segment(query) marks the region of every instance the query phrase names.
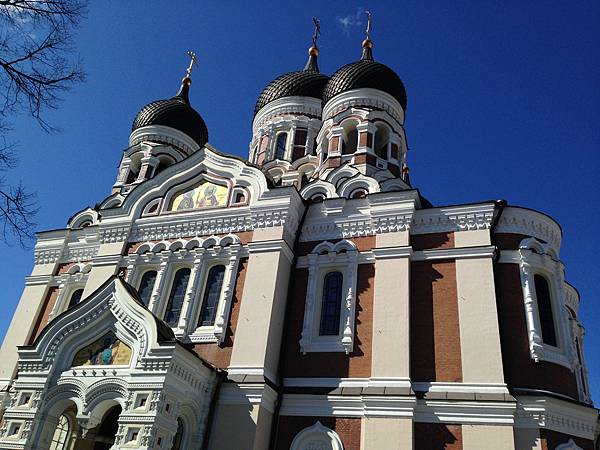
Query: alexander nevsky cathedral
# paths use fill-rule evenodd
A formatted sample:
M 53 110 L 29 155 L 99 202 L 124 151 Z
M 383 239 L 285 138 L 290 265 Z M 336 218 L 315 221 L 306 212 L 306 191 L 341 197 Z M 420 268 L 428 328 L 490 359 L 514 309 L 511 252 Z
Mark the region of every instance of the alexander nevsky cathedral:
M 432 450 L 594 450 L 599 414 L 591 402 L 582 344 L 584 332 L 578 316 L 579 292 L 566 281 L 560 255 L 562 232 L 558 223 L 542 212 L 500 201 L 434 206 L 409 179 L 406 130 L 407 92 L 395 71 L 375 59 L 369 32 L 356 59 L 328 76 L 319 71 L 316 32 L 305 68 L 280 75 L 262 90 L 254 110 L 248 160 L 233 156 L 210 146 L 207 126 L 190 101 L 192 61 L 175 97 L 146 104 L 136 115 L 110 196 L 68 218 L 66 228 L 38 233 L 34 265 L 0 351 L 0 449 L 57 450 L 153 449 L 176 450 Z

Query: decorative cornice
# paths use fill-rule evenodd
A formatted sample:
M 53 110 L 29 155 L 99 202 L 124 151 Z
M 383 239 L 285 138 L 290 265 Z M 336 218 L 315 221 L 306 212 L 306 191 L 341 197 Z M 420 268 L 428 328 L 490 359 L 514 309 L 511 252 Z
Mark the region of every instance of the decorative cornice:
M 474 230 L 489 229 L 493 222 L 495 207 L 495 203 L 485 203 L 473 205 L 464 205 L 417 210 L 414 216 L 411 229 L 411 234 L 425 234 L 441 232 L 466 231 Z
M 324 121 L 354 106 L 361 107 L 368 107 L 382 110 L 386 112 L 401 125 L 404 123 L 404 112 L 400 104 L 395 98 L 388 94 L 377 89 L 367 88 L 360 88 L 347 91 L 337 95 L 333 98 L 324 106 L 322 116 Z
M 321 110 L 321 100 L 305 97 L 292 96 L 274 100 L 260 110 L 253 121 L 252 129 L 254 134 L 270 120 L 278 116 L 289 115 L 309 116 L 311 118 L 315 118 L 320 124 Z
M 514 233 L 528 236 L 532 236 L 550 244 L 556 255 L 560 254 L 559 253 L 562 237 L 562 232 L 558 223 L 548 216 L 539 212 L 528 209 L 517 207 L 505 207 L 498 221 L 496 229 L 496 233 Z
M 586 439 L 593 440 L 598 426 L 598 410 L 592 407 L 588 407 L 570 402 L 548 397 L 524 396 L 518 396 L 517 410 L 515 414 L 515 428 L 544 428 L 574 436 Z

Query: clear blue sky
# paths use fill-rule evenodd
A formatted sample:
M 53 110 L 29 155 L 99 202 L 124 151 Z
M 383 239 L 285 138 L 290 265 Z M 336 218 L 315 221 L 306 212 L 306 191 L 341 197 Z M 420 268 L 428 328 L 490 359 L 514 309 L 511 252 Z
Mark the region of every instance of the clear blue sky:
M 371 1 L 234 2 L 114 1 L 94 2 L 78 33 L 78 45 L 89 79 L 70 93 L 59 109 L 48 114 L 49 121 L 63 129 L 60 134 L 46 135 L 28 118 L 16 119 L 14 136 L 20 141 L 20 166 L 8 174 L 9 179 L 20 180 L 39 195 L 40 212 L 37 219 L 40 230 L 62 228 L 73 213 L 108 196 L 136 112 L 147 102 L 175 95 L 188 61 L 185 51 L 194 49 L 200 57 L 191 91 L 191 102 L 207 121 L 211 143 L 223 152 L 247 156 L 254 102 L 262 88 L 279 73 L 303 68 L 312 31 L 311 16 L 321 18 L 320 69 L 330 75 L 336 68 L 359 57 L 364 24 L 357 25 L 356 12 L 368 6 L 374 13 L 374 57 L 398 71 L 408 91 L 407 130 L 412 181 L 436 206 L 501 198 L 548 213 L 562 225 L 564 236 L 561 258 L 567 267 L 567 278 L 582 294 L 580 314 L 586 327 L 586 354 L 594 397 L 600 402 L 600 312 L 598 294 L 600 280 L 595 243 L 599 226 L 600 78 L 600 1 L 473 1 L 469 2 Z M 32 251 L 1 245 L 0 273 L 4 276 L 0 307 L 0 339 L 4 334 L 33 263 Z

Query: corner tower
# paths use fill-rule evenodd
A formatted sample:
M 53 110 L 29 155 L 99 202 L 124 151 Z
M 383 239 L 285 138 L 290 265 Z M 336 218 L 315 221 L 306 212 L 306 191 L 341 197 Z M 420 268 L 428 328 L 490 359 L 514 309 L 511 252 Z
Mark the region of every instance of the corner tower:
M 196 60 L 196 53 L 189 51 L 191 60 L 178 92 L 173 98 L 153 101 L 142 108 L 135 117 L 129 139 L 129 146 L 125 151 L 119 167 L 119 173 L 113 188 L 113 194 L 118 193 L 125 195 L 136 185 L 154 176 L 166 168 L 184 159 L 208 142 L 208 129 L 202 117 L 191 105 L 189 98 L 189 92 L 192 81 L 191 76 L 193 66 Z
M 404 120 L 407 104 L 406 90 L 400 78 L 391 68 L 373 60 L 373 44 L 370 38 L 371 20 L 369 13 L 366 39 L 362 42 L 362 54 L 359 60 L 343 66 L 334 73 L 324 88 L 323 97 L 322 127 L 317 138 L 317 153 L 320 163 L 319 174 L 321 178 L 335 168 L 345 163 L 350 163 L 366 176 L 373 176 L 380 171 L 378 178 L 400 177 L 407 182 L 406 153 L 408 149 L 404 127 Z
M 253 134 L 250 146 L 250 161 L 262 167 L 276 184 L 289 185 L 295 184 L 299 186 L 302 182 L 312 175 L 317 166 L 316 149 L 316 137 L 321 127 L 322 98 L 323 90 L 330 77 L 320 73 L 318 62 L 319 51 L 316 40 L 320 32 L 319 21 L 314 17 L 315 29 L 313 43 L 308 52 L 308 60 L 303 70 L 286 73 L 276 78 L 263 89 L 257 100 L 252 124 Z

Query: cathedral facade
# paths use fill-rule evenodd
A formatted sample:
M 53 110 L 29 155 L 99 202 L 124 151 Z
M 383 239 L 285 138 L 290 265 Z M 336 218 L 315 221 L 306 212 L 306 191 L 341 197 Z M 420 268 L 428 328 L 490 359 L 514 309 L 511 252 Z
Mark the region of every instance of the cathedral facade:
M 220 152 L 208 143 L 208 127 L 190 102 L 190 68 L 175 98 L 148 103 L 136 116 L 110 197 L 71 216 L 65 228 L 38 233 L 34 264 L 0 352 L 0 449 L 71 450 L 131 449 L 216 450 L 384 450 L 401 449 L 594 450 L 599 412 L 592 406 L 582 348 L 584 331 L 578 318 L 579 294 L 565 279 L 560 254 L 562 232 L 559 224 L 542 212 L 497 201 L 435 207 L 410 183 L 404 122 L 408 99 L 403 83 L 393 70 L 374 59 L 371 39 L 363 41 L 361 57 L 327 76 L 319 72 L 317 45 L 310 48 L 306 68 L 277 77 L 262 91 L 255 107 L 248 161 Z

